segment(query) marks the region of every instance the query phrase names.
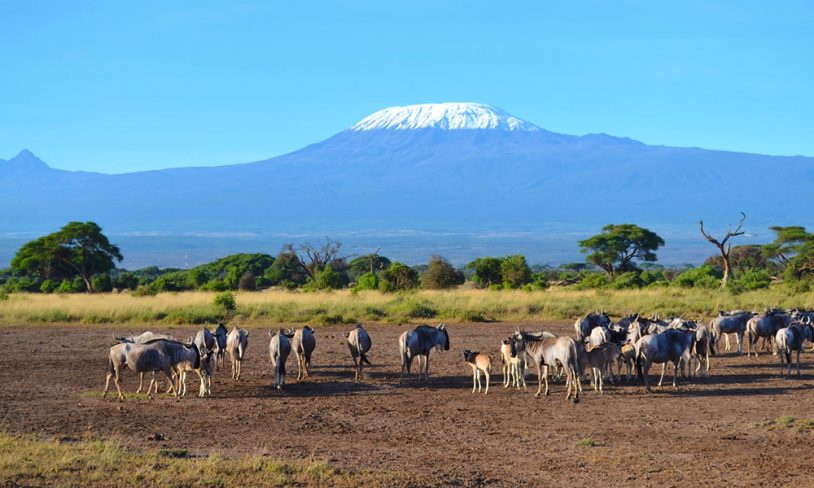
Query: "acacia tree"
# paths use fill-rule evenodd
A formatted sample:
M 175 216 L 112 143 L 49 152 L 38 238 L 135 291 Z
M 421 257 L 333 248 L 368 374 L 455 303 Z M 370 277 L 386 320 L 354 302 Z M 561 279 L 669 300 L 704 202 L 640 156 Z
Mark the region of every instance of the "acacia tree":
M 790 226 L 786 227 L 774 226 L 769 228 L 776 233 L 776 239 L 771 243 L 763 246 L 763 252 L 766 257 L 777 260 L 786 266 L 786 277 L 794 279 L 798 279 L 806 275 L 814 273 L 814 234 L 807 232 L 805 228 L 800 226 Z
M 65 279 L 77 276 L 81 277 L 88 293 L 93 293 L 92 276 L 96 274 L 109 273 L 114 267 L 114 262 L 123 260 L 119 247 L 112 245 L 95 222 L 70 222 L 58 231 L 29 242 L 23 245 L 12 260 L 11 265 L 14 270 L 26 275 L 47 279 Z
M 648 261 L 652 262 L 657 260 L 655 252 L 658 248 L 664 245 L 664 240 L 654 232 L 633 224 L 609 224 L 602 228 L 602 233 L 596 235 L 579 242 L 582 253 L 589 253 L 586 257 L 587 261 L 596 265 L 612 277 L 618 272 L 630 271 L 635 269 L 634 260 Z
M 731 272 L 730 256 L 731 250 L 731 243 L 727 243 L 730 238 L 739 236 L 745 233 L 742 229 L 746 216 L 744 212 L 740 212 L 741 216 L 737 227 L 733 232 L 731 224 L 728 230 L 722 239 L 718 240 L 705 231 L 703 220 L 699 221 L 701 233 L 705 239 L 717 247 L 722 259 L 724 267 L 724 273 L 721 282 L 721 288 L 725 288 L 728 282 Z

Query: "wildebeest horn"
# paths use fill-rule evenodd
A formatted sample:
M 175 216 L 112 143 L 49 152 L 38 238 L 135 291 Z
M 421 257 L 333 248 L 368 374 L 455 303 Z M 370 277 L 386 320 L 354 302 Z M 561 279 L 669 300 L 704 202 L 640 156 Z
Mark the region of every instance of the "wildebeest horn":
M 288 329 L 285 329 L 284 335 L 293 335 L 294 333 L 291 328 L 286 328 Z M 282 332 L 282 329 L 281 330 Z
M 274 334 L 272 330 L 269 330 L 268 333 L 269 336 L 272 337 L 274 336 Z
M 117 336 L 114 331 L 112 334 L 114 339 L 118 341 L 123 341 L 126 339 L 123 337 Z

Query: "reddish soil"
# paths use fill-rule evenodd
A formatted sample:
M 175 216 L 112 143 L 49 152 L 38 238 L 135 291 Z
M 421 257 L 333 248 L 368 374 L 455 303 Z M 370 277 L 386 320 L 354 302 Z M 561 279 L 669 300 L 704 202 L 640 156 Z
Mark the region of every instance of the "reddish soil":
M 648 396 L 637 382 L 608 388 L 602 396 L 586 389 L 579 404 L 564 401 L 564 384 L 553 384 L 550 397 L 533 398 L 536 377 L 531 374 L 529 392 L 502 388 L 497 344 L 516 324 L 450 324 L 451 351 L 432 354 L 430 386 L 399 385 L 397 338 L 406 326 L 368 326 L 373 342 L 366 382 L 354 385 L 350 357 L 341 333 L 349 326 L 318 328 L 312 380 L 297 384 L 293 355 L 288 364 L 289 382 L 283 392 L 272 390 L 265 329 L 250 329 L 248 353 L 239 384 L 223 371 L 215 374 L 212 397 L 200 399 L 193 381 L 187 399 L 126 400 L 100 399 L 111 329 L 76 327 L 0 328 L 0 428 L 12 433 L 32 433 L 46 438 L 94 436 L 118 439 L 136 449 L 167 447 L 203 454 L 216 451 L 228 456 L 255 452 L 285 459 L 320 458 L 350 468 L 424 473 L 437 485 L 563 486 L 593 483 L 664 486 L 721 485 L 771 486 L 780 485 L 814 486 L 810 455 L 814 450 L 814 431 L 761 425 L 763 421 L 789 415 L 801 419 L 814 418 L 812 353 L 805 352 L 802 378 L 779 379 L 777 358 L 765 353 L 755 360 L 729 353 L 713 359 L 711 376 L 695 382 L 683 381 L 677 391 L 669 387 Z M 471 370 L 462 361 L 461 351 L 466 348 L 490 352 L 496 373 L 488 396 L 471 394 Z M 138 384 L 135 374 L 124 373 L 123 389 L 133 392 Z M 560 334 L 572 331 L 568 323 L 548 324 L 544 327 Z M 156 432 L 165 438 L 159 442 L 147 438 Z M 595 447 L 578 445 L 585 439 L 593 439 Z M 193 332 L 173 330 L 174 335 L 185 337 Z

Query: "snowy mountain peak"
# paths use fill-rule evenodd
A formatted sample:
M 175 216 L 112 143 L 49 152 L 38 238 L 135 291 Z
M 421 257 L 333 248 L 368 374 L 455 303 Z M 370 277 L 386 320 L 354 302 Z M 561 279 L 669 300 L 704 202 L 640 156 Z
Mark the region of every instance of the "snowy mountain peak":
M 432 128 L 447 130 L 470 129 L 494 129 L 512 131 L 535 131 L 540 130 L 537 126 L 513 116 L 502 110 L 489 105 L 474 103 L 437 103 L 390 107 L 376 112 L 366 117 L 348 130 L 355 131 L 363 131 L 380 129 L 405 130 Z

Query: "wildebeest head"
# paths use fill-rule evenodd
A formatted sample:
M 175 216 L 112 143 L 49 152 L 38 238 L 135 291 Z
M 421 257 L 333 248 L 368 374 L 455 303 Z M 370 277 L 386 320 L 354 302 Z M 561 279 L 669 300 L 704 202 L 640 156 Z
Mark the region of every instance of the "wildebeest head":
M 443 349 L 445 350 L 449 350 L 450 348 L 450 341 L 447 329 L 446 328 L 446 324 L 447 323 L 443 322 L 436 328 L 444 334 L 444 340 Z
M 476 351 L 471 351 L 467 349 L 463 351 L 463 357 L 465 362 L 474 362 L 476 356 L 477 356 L 478 352 Z
M 290 330 L 292 329 L 286 329 L 284 332 L 281 328 L 279 332 L 279 333 L 290 339 L 294 337 L 294 331 Z

